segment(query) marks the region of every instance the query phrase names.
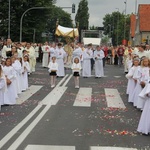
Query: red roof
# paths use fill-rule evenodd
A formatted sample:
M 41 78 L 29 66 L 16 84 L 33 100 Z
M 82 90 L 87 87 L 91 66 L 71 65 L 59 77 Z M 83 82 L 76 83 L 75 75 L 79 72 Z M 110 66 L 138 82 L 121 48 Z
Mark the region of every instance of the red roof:
M 139 15 L 139 20 L 140 22 L 139 27 L 140 31 L 150 31 L 150 4 L 140 4 L 139 7 L 139 13 L 138 11 Z
M 130 31 L 131 37 L 134 37 L 135 36 L 136 22 L 136 15 L 135 14 L 131 14 L 130 19 Z

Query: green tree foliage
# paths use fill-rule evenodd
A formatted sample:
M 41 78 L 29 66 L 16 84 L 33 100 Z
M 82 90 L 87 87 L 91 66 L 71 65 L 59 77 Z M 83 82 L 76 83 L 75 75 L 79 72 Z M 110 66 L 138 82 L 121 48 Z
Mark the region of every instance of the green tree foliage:
M 33 37 L 34 30 L 36 30 L 36 41 L 40 41 L 41 39 L 41 33 L 46 30 L 47 30 L 50 32 L 54 31 L 56 27 L 56 19 L 55 20 L 53 18 L 61 18 L 62 20 L 63 16 L 69 23 L 66 25 L 70 25 L 71 21 L 71 19 L 70 15 L 61 9 L 53 5 L 53 3 L 56 3 L 56 0 L 17 0 L 13 1 L 11 0 L 11 10 L 10 8 L 11 15 L 11 19 L 10 17 L 11 23 L 11 39 L 14 41 L 19 41 L 20 31 L 20 20 L 23 13 L 28 9 L 34 7 L 49 7 L 49 9 L 35 9 L 28 11 L 25 15 L 23 19 L 23 35 L 22 37 L 23 41 L 32 41 Z M 4 0 L 1 0 L 0 3 L 1 8 L 0 11 L 0 36 L 5 36 L 3 37 L 7 38 L 8 28 L 8 1 Z M 49 24 L 49 20 L 54 20 L 50 23 Z M 58 12 L 60 13 L 55 13 Z
M 129 15 L 125 15 L 119 12 L 114 12 L 111 14 L 106 14 L 104 18 L 103 19 L 104 30 L 104 34 L 110 36 L 108 37 L 112 38 L 112 43 L 113 45 L 122 44 L 122 40 L 124 39 L 124 36 L 126 40 L 129 40 L 129 35 L 130 27 L 129 29 L 130 23 L 130 17 Z M 125 36 L 124 34 L 125 32 Z
M 79 33 L 81 33 L 81 30 L 84 29 L 88 29 L 89 25 L 89 11 L 88 13 L 89 10 L 88 5 L 88 1 L 86 0 L 81 0 L 78 6 L 78 8 L 77 13 L 75 17 L 75 21 L 79 23 Z

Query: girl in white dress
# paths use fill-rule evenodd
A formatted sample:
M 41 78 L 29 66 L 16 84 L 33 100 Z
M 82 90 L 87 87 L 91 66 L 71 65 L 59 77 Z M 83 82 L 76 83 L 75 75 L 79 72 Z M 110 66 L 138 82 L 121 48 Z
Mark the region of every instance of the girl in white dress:
M 142 88 L 147 84 L 149 79 L 150 73 L 150 69 L 149 65 L 150 67 L 150 62 L 148 58 L 144 57 L 142 61 L 141 66 L 139 72 L 141 77 L 140 78 L 140 84 Z M 145 100 L 143 98 L 139 97 L 138 96 L 137 102 L 136 100 L 135 106 L 140 109 L 143 110 L 145 102 Z
M 23 58 L 22 71 L 22 84 L 23 82 L 22 87 L 22 91 L 24 91 L 28 89 L 28 72 L 30 72 L 30 66 L 28 61 L 28 57 L 26 54 Z
M 126 78 L 128 79 L 127 89 L 126 94 L 129 94 L 129 98 L 131 96 L 136 85 L 136 82 L 133 78 L 133 76 L 135 72 L 138 68 L 140 60 L 137 58 L 138 59 L 133 59 L 133 65 L 129 70 L 128 74 L 126 74 Z M 130 102 L 130 99 L 128 99 L 128 102 Z
M 11 60 L 12 60 L 12 66 L 15 70 L 16 74 L 16 82 L 17 94 L 21 94 L 22 88 L 21 90 L 20 78 L 21 68 L 21 64 L 19 60 L 18 61 L 17 56 L 14 55 Z M 18 54 L 17 53 L 17 55 L 18 55 Z
M 75 57 L 73 61 L 72 67 L 71 68 L 73 72 L 74 79 L 75 83 L 75 88 L 79 88 L 79 80 L 80 72 L 82 68 L 81 67 L 80 58 L 79 57 Z
M 150 115 L 149 117 L 150 111 L 150 83 L 148 83 L 144 88 L 142 91 L 139 96 L 144 99 L 145 99 L 145 103 L 142 114 L 141 113 L 141 117 L 138 125 L 137 131 L 147 135 L 149 132 L 150 134 Z
M 51 59 L 51 61 L 50 61 L 48 66 L 49 70 L 48 70 L 50 73 L 51 87 L 51 88 L 55 87 L 56 78 L 58 69 L 58 63 L 56 62 L 56 58 L 54 55 Z
M 6 83 L 6 79 L 4 74 L 3 73 L 2 67 L 0 64 L 0 111 L 1 109 L 1 105 L 5 104 L 4 103 L 4 93 L 7 86 Z
M 11 105 L 17 104 L 16 103 L 16 91 L 15 87 L 16 88 L 14 80 L 15 80 L 16 76 L 14 68 L 11 66 L 11 60 L 12 59 L 8 58 L 6 59 L 6 63 L 4 67 L 3 66 L 3 71 L 6 78 L 7 84 L 7 89 L 4 94 L 4 104 Z

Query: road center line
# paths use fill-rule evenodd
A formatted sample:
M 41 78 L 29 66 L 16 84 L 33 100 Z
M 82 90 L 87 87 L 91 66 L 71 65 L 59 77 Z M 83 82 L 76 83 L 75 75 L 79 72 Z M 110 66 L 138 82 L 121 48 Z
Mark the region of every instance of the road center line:
M 40 105 L 36 106 L 32 112 L 26 117 L 24 118 L 26 119 L 24 119 L 15 127 L 0 141 L 0 149 L 14 136 L 17 132 L 19 130 L 34 116 L 42 106 L 43 105 Z M 67 75 L 57 84 L 59 85 L 63 82 L 68 75 Z M 56 86 L 55 88 L 52 90 L 55 90 Z
M 50 108 L 51 106 L 51 104 L 50 104 L 46 106 L 42 111 L 34 120 L 24 131 L 14 142 L 8 149 L 9 150 L 16 150 L 28 135 L 33 129 L 37 124 L 43 117 L 47 112 Z
M 66 74 L 64 78 L 56 85 L 56 87 L 60 86 L 65 80 L 68 76 L 68 74 Z
M 24 119 L 15 127 L 0 141 L 0 149 L 14 136 L 17 132 L 19 130 L 32 118 L 35 113 L 36 115 L 36 113 L 42 106 L 43 105 L 38 105 L 28 116 Z
M 66 86 L 69 81 L 73 75 L 70 75 L 68 79 L 67 79 L 63 85 L 64 86 Z

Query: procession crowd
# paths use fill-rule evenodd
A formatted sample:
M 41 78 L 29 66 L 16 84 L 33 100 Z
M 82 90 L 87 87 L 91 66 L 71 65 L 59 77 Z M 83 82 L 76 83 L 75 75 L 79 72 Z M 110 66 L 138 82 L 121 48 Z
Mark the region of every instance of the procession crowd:
M 1 54 L 0 77 L 0 105 L 12 105 L 16 104 L 16 100 L 20 94 L 28 89 L 28 76 L 32 74 L 35 70 L 36 62 L 41 62 L 43 67 L 48 69 L 50 77 L 51 88 L 55 87 L 56 77 L 65 77 L 65 68 L 71 68 L 73 73 L 74 79 L 75 88 L 79 88 L 79 76 L 86 78 L 91 77 L 92 70 L 94 70 L 95 78 L 100 78 L 104 76 L 104 69 L 105 63 L 113 65 L 124 66 L 124 71 L 128 80 L 127 90 L 128 98 L 128 102 L 132 102 L 135 107 L 142 110 L 142 114 L 137 131 L 147 134 L 150 132 L 150 118 L 149 120 L 150 109 L 150 49 L 149 45 L 143 45 L 132 47 L 130 46 L 126 47 L 122 45 L 116 47 L 98 46 L 94 47 L 91 43 L 85 46 L 83 43 L 69 43 L 65 45 L 61 43 L 50 43 L 46 42 L 43 44 L 30 43 L 22 42 L 23 43 L 16 42 L 12 42 L 10 38 L 5 42 L 1 43 Z

